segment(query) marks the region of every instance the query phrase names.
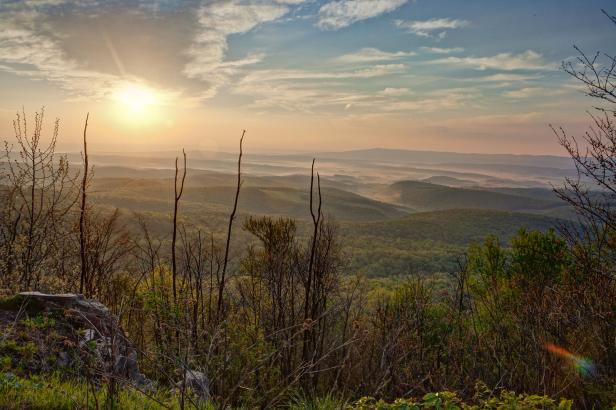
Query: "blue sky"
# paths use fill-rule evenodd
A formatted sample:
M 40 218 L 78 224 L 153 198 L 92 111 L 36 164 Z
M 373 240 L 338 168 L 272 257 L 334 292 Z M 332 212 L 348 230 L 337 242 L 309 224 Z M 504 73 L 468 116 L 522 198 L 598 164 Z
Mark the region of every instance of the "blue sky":
M 1 2 L 0 13 L 0 132 L 9 133 L 12 115 L 21 106 L 30 111 L 46 104 L 48 112 L 66 122 L 66 147 L 77 140 L 79 124 L 87 109 L 98 119 L 93 143 L 110 150 L 127 144 L 136 148 L 183 145 L 200 149 L 228 149 L 239 128 L 249 128 L 255 149 L 346 149 L 378 146 L 472 152 L 561 153 L 547 124 L 563 124 L 575 132 L 582 131 L 591 102 L 582 95 L 580 87 L 558 68 L 562 61 L 574 57 L 573 43 L 589 52 L 600 50 L 613 54 L 616 27 L 600 12 L 616 13 L 616 3 L 604 0 L 562 1 L 312 0 L 136 1 L 132 2 L 43 0 L 37 1 Z

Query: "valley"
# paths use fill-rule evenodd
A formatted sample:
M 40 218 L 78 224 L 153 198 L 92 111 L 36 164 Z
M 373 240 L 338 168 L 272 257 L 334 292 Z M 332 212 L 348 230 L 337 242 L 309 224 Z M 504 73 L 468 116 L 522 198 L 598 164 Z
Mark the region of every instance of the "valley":
M 438 153 L 421 154 L 417 152 L 372 150 L 364 152 L 322 153 L 323 159 L 317 158 L 317 170 L 321 175 L 323 213 L 337 224 L 349 260 L 348 273 L 382 277 L 456 271 L 459 261 L 471 244 L 480 242 L 490 235 L 495 235 L 505 243 L 521 229 L 545 231 L 573 221 L 575 213 L 557 197 L 548 183 L 571 173 L 567 159 L 559 157 L 499 156 Z M 151 157 L 99 154 L 95 156 L 95 175 L 91 198 L 97 206 L 108 209 L 118 208 L 132 229 L 138 229 L 135 214 L 149 221 L 152 231 L 167 241 L 171 226 L 173 169 L 162 167 L 173 163 L 172 152 Z M 300 234 L 307 235 L 309 215 L 310 156 L 285 154 L 249 156 L 243 170 L 238 210 L 242 221 L 250 214 L 297 219 Z M 232 153 L 218 153 L 215 160 L 189 153 L 186 187 L 180 206 L 180 219 L 188 231 L 199 230 L 221 236 L 224 231 L 235 193 L 236 176 L 233 172 L 236 158 Z M 237 224 L 234 231 L 237 240 L 246 245 L 255 240 Z M 544 172 L 529 182 L 526 167 Z M 493 174 L 497 159 L 504 164 L 497 175 Z M 459 170 L 473 167 L 472 173 Z M 127 168 L 126 163 L 139 165 Z M 552 166 L 538 166 L 544 162 Z

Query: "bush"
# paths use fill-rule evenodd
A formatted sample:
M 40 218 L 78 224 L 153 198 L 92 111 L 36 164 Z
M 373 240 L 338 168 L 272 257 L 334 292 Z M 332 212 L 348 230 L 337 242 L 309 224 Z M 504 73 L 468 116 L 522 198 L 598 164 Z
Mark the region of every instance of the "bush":
M 448 392 L 429 393 L 423 396 L 421 400 L 409 399 L 398 399 L 390 403 L 382 400 L 377 400 L 371 397 L 365 397 L 346 408 L 350 410 L 414 410 L 427 409 L 450 410 L 466 409 L 470 410 L 491 409 L 520 409 L 531 410 L 535 409 L 548 410 L 570 410 L 572 406 L 572 401 L 563 399 L 559 401 L 554 400 L 546 396 L 518 394 L 504 390 L 497 396 L 490 394 L 487 398 L 478 397 L 475 403 L 465 403 L 458 397 L 456 393 Z

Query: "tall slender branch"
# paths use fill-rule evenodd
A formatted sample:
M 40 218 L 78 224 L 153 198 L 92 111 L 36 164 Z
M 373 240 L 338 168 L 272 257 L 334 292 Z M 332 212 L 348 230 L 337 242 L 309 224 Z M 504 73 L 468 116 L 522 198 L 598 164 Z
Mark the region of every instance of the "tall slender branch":
M 82 179 L 81 194 L 81 200 L 79 224 L 80 246 L 81 269 L 80 280 L 80 286 L 79 291 L 82 295 L 84 292 L 84 287 L 87 273 L 86 242 L 85 224 L 86 212 L 87 191 L 89 162 L 87 148 L 87 130 L 89 115 L 87 112 L 83 133 L 83 151 L 84 171 Z
M 175 163 L 174 194 L 174 207 L 173 222 L 172 245 L 172 279 L 173 297 L 174 307 L 177 303 L 177 269 L 176 252 L 177 230 L 177 221 L 179 202 L 182 196 L 183 192 L 186 175 L 186 154 L 183 148 L 183 173 L 179 190 L 178 189 L 178 159 L 176 156 Z
M 242 182 L 241 179 L 241 163 L 243 152 L 243 141 L 246 131 L 247 130 L 243 130 L 239 146 L 239 154 L 237 166 L 237 184 L 233 208 L 232 212 L 229 219 L 223 266 L 220 283 L 219 282 L 218 296 L 217 315 L 220 316 L 223 306 L 223 294 L 225 285 L 226 273 L 228 262 L 229 251 L 233 224 L 236 214 L 240 190 Z
M 313 286 L 313 276 L 314 264 L 318 234 L 318 230 L 321 218 L 322 197 L 321 196 L 320 177 L 317 172 L 318 200 L 317 214 L 315 216 L 313 194 L 314 190 L 314 171 L 315 159 L 313 159 L 311 169 L 310 196 L 310 212 L 313 223 L 313 233 L 311 245 L 311 250 L 305 290 L 304 315 L 304 319 L 305 325 L 303 343 L 303 360 L 307 359 L 308 334 L 309 328 L 307 324 L 313 310 L 313 303 L 311 303 L 311 289 Z

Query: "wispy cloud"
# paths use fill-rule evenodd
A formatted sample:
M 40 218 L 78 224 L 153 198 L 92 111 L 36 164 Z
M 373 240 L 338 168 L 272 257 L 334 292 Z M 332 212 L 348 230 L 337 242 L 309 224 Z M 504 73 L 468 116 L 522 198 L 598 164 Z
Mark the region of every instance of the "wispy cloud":
M 448 119 L 444 119 L 441 124 L 448 127 L 456 128 L 463 127 L 473 129 L 481 129 L 486 127 L 493 128 L 493 127 L 504 128 L 515 126 L 522 126 L 540 122 L 544 124 L 545 118 L 541 112 L 532 111 L 530 112 L 499 114 L 492 114 L 468 116 L 460 118 Z
M 440 111 L 444 112 L 466 106 L 467 108 L 475 103 L 473 102 L 477 97 L 477 91 L 473 90 L 471 91 L 464 89 L 444 89 L 418 96 L 414 99 L 391 99 L 387 101 L 379 102 L 373 109 L 388 113 L 417 112 L 427 113 Z
M 361 70 L 332 73 L 297 70 L 262 70 L 250 73 L 235 86 L 233 93 L 250 96 L 254 99 L 249 108 L 267 111 L 274 110 L 329 115 L 342 111 L 350 115 L 361 113 L 367 115 L 377 114 L 397 116 L 407 112 L 431 113 L 441 110 L 447 111 L 462 107 L 472 107 L 479 94 L 478 89 L 444 89 L 415 95 L 408 87 L 388 87 L 379 91 L 366 91 L 350 90 L 344 86 L 344 79 L 372 76 L 385 76 L 396 73 L 399 65 L 378 65 L 366 70 Z M 325 86 L 323 81 L 330 78 L 333 82 Z
M 380 106 L 380 110 L 387 112 L 432 112 L 460 107 L 466 99 L 455 95 L 452 95 L 450 99 L 435 98 L 431 98 L 419 100 L 398 101 L 390 102 Z
M 245 92 L 256 97 L 249 108 L 264 110 L 279 109 L 292 112 L 302 112 L 314 114 L 319 112 L 326 115 L 332 114 L 337 110 L 356 113 L 398 115 L 407 112 L 420 112 L 427 113 L 442 110 L 448 110 L 470 105 L 475 96 L 458 91 L 433 93 L 410 99 L 411 94 L 409 90 L 402 88 L 398 89 L 390 88 L 377 93 L 359 92 L 336 90 L 329 88 L 318 88 L 290 83 L 251 83 L 248 88 L 244 88 L 245 84 L 238 88 L 238 92 Z
M 340 108 L 368 97 L 351 91 L 319 86 L 314 84 L 295 81 L 277 81 L 269 79 L 259 79 L 259 75 L 254 75 L 243 79 L 234 87 L 233 92 L 235 94 L 248 96 L 252 98 L 252 102 L 248 104 L 248 108 L 268 111 L 273 110 L 281 110 L 291 112 L 299 112 L 312 113 L 325 108 Z
M 409 88 L 401 87 L 402 88 L 387 87 L 379 93 L 379 94 L 387 96 L 404 96 L 410 94 L 410 92 Z
M 356 22 L 375 17 L 392 11 L 405 4 L 409 0 L 336 0 L 325 4 L 320 7 L 318 14 L 319 19 L 317 24 L 321 29 L 330 30 L 337 30 L 348 26 Z
M 335 60 L 345 63 L 361 63 L 365 62 L 388 61 L 397 60 L 399 59 L 416 55 L 414 52 L 404 52 L 406 51 L 390 52 L 384 51 L 374 48 L 362 48 L 356 52 L 342 55 Z
M 493 56 L 483 57 L 455 57 L 453 56 L 441 59 L 432 60 L 430 64 L 453 65 L 457 65 L 468 66 L 480 70 L 493 69 L 509 71 L 518 70 L 548 70 L 555 69 L 556 65 L 545 62 L 542 55 L 532 50 L 528 50 L 520 54 L 502 53 Z
M 252 97 L 251 108 L 266 109 L 281 109 L 287 111 L 313 112 L 327 108 L 341 108 L 364 104 L 381 99 L 386 95 L 378 93 L 357 92 L 344 85 L 347 80 L 382 77 L 404 73 L 406 68 L 403 64 L 379 64 L 357 70 L 335 71 L 319 71 L 282 69 L 254 70 L 242 78 L 233 88 L 232 93 Z M 390 89 L 392 98 L 395 89 Z M 323 85 L 326 80 L 328 85 Z
M 542 77 L 535 75 L 529 75 L 509 73 L 498 73 L 500 74 L 495 74 L 479 78 L 483 81 L 504 82 L 510 82 L 525 81 L 536 80 Z
M 206 84 L 201 96 L 204 98 L 213 97 L 221 86 L 229 82 L 231 77 L 238 72 L 241 67 L 258 63 L 264 58 L 264 53 L 254 53 L 237 60 L 226 60 L 226 53 L 228 49 L 227 36 L 234 34 L 245 33 L 264 23 L 276 20 L 283 16 L 289 11 L 289 7 L 285 5 L 280 1 L 262 2 L 257 4 L 248 4 L 235 0 L 230 1 L 218 1 L 207 3 L 198 10 L 198 18 L 199 28 L 193 43 L 185 53 L 191 58 L 182 71 L 188 78 L 201 80 Z M 292 1 L 290 3 L 295 4 L 300 2 Z M 289 4 L 288 0 L 284 2 Z
M 419 21 L 395 20 L 394 23 L 397 27 L 421 37 L 433 37 L 435 32 L 439 32 L 437 36 L 443 38 L 446 34 L 446 30 L 451 29 L 456 29 L 468 26 L 470 23 L 465 20 L 446 18 L 436 18 L 434 19 Z
M 466 49 L 459 47 L 450 48 L 428 47 L 421 47 L 420 50 L 427 53 L 440 54 L 446 54 L 459 53 L 464 51 Z
M 503 93 L 504 96 L 515 99 L 521 99 L 542 97 L 549 96 L 559 95 L 565 93 L 566 91 L 562 89 L 552 89 L 541 87 L 527 87 L 516 90 L 514 90 Z
M 404 72 L 406 67 L 404 64 L 379 64 L 365 68 L 347 71 L 319 71 L 303 70 L 281 69 L 254 70 L 246 75 L 242 80 L 242 82 L 284 81 L 289 80 L 315 80 L 338 79 L 369 78 L 377 77 Z

